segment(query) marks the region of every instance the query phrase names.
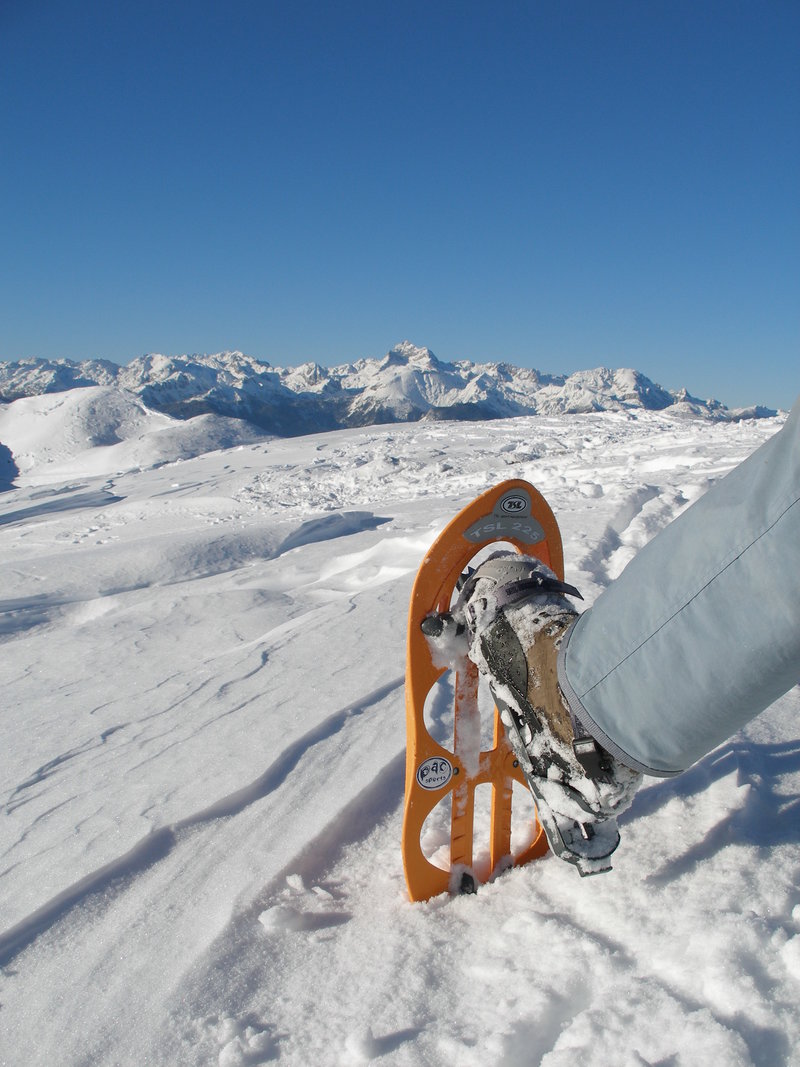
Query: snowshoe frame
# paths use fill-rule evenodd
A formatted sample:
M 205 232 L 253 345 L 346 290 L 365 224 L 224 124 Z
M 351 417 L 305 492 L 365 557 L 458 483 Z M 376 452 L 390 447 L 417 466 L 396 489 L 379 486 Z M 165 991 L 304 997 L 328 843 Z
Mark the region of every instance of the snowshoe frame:
M 525 480 L 508 480 L 485 492 L 457 514 L 433 543 L 420 567 L 412 591 L 408 621 L 406 685 L 407 757 L 402 849 L 406 880 L 410 899 L 417 902 L 448 891 L 452 893 L 474 891 L 477 877 L 473 867 L 473 831 L 475 788 L 484 783 L 492 785 L 489 874 L 542 857 L 549 849 L 545 835 L 537 819 L 531 844 L 518 855 L 511 857 L 512 782 L 528 786 L 509 744 L 497 708 L 494 714 L 494 748 L 480 752 L 477 774 L 470 775 L 460 756 L 460 731 L 477 716 L 478 672 L 474 664 L 464 656 L 454 667 L 453 751 L 436 742 L 423 722 L 426 697 L 448 668 L 434 665 L 431 649 L 420 625 L 430 615 L 448 612 L 458 580 L 473 558 L 486 546 L 499 542 L 512 544 L 519 552 L 539 558 L 564 580 L 562 539 L 555 517 L 543 496 Z M 449 871 L 434 865 L 423 853 L 420 838 L 426 818 L 447 795 L 452 792 Z

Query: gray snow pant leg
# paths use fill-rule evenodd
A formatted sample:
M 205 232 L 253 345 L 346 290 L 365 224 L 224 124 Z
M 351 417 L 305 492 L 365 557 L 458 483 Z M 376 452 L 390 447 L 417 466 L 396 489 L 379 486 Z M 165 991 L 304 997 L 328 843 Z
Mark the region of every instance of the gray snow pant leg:
M 782 429 L 647 544 L 570 630 L 559 660 L 559 679 L 574 712 L 597 741 L 628 766 L 658 776 L 676 775 L 719 744 L 800 681 L 800 399 Z

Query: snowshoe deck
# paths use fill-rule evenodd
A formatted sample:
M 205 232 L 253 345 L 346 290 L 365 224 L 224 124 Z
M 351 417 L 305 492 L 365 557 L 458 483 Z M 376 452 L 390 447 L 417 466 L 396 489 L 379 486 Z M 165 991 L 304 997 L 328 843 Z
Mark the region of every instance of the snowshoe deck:
M 475 753 L 470 750 L 479 720 L 477 667 L 463 655 L 449 664 L 436 663 L 421 625 L 430 615 L 447 613 L 460 577 L 476 554 L 492 543 L 510 544 L 523 553 L 538 557 L 563 580 L 563 553 L 560 533 L 553 513 L 541 494 L 525 480 L 509 480 L 481 495 L 456 516 L 434 542 L 419 569 L 412 592 L 408 624 L 406 685 L 407 757 L 402 851 L 408 891 L 412 901 L 424 900 L 446 891 L 453 893 L 474 891 L 478 877 L 473 864 L 475 788 L 488 783 L 492 788 L 489 841 L 489 874 L 540 857 L 548 851 L 547 840 L 537 819 L 531 844 L 515 857 L 511 855 L 512 788 L 514 780 L 527 787 L 495 708 L 493 748 Z M 426 698 L 448 669 L 453 672 L 453 733 L 452 750 L 436 742 L 424 723 Z M 451 799 L 449 865 L 447 871 L 431 862 L 423 852 L 421 837 L 426 818 L 447 797 Z

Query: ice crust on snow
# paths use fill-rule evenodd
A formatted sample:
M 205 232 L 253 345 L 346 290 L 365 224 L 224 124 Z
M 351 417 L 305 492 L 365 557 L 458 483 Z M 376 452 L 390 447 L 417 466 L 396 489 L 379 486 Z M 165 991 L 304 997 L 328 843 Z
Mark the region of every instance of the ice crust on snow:
M 780 426 L 780 419 L 736 423 L 680 419 L 666 411 L 526 417 L 491 422 L 397 425 L 202 448 L 203 428 L 170 420 L 171 444 L 164 454 L 146 403 L 140 432 L 116 431 L 119 443 L 93 445 L 72 435 L 72 416 L 91 392 L 81 387 L 0 407 L 4 431 L 28 442 L 16 486 L 1 495 L 0 554 L 0 682 L 4 699 L 0 725 L 0 1002 L 0 1063 L 38 1067 L 349 1063 L 361 1060 L 408 1067 L 651 1064 L 792 1067 L 800 1041 L 800 895 L 797 890 L 800 692 L 792 691 L 726 744 L 675 780 L 647 780 L 620 821 L 623 840 L 610 874 L 587 880 L 551 857 L 502 875 L 472 896 L 408 904 L 400 859 L 404 755 L 403 662 L 408 599 L 415 571 L 434 538 L 459 507 L 504 477 L 526 477 L 544 493 L 562 525 L 567 574 L 589 603 L 649 538 Z M 192 447 L 181 453 L 181 432 L 194 434 Z M 431 713 L 444 730 L 443 701 Z M 478 797 L 481 827 L 489 798 Z

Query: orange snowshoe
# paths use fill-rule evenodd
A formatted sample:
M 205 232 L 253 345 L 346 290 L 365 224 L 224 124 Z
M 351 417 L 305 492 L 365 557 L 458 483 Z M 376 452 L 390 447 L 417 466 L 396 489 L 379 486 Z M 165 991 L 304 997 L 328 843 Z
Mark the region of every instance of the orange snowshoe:
M 508 866 L 524 864 L 547 853 L 548 842 L 534 812 L 526 781 L 509 744 L 495 707 L 492 747 L 481 748 L 478 669 L 460 650 L 454 638 L 452 658 L 443 657 L 442 629 L 451 623 L 449 612 L 460 578 L 489 545 L 510 545 L 523 554 L 541 559 L 562 581 L 564 576 L 561 537 L 554 515 L 541 494 L 524 480 L 509 480 L 483 494 L 461 511 L 436 539 L 420 567 L 412 592 L 408 624 L 406 684 L 407 738 L 406 784 L 402 847 L 406 880 L 411 900 L 424 900 L 444 892 L 467 892 Z M 488 835 L 488 855 L 474 859 L 475 789 L 489 784 L 492 796 Z M 512 854 L 512 794 L 515 781 L 525 788 L 524 803 L 531 816 L 527 844 Z M 436 740 L 425 722 L 431 719 L 431 702 L 438 707 L 435 718 L 441 722 L 441 693 L 452 705 L 452 737 Z M 425 846 L 426 820 L 438 821 L 440 848 Z

